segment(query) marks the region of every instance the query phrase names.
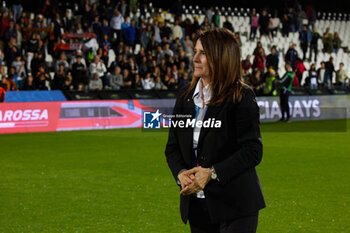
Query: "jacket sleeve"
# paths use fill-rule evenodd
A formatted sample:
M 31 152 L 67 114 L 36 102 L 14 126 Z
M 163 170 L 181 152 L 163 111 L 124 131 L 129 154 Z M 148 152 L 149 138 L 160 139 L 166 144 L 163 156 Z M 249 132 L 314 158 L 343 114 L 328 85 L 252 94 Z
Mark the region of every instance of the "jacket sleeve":
M 262 141 L 259 126 L 259 108 L 256 102 L 255 95 L 252 90 L 248 89 L 240 102 L 236 107 L 234 115 L 235 115 L 233 124 L 236 131 L 237 143 L 239 149 L 234 152 L 231 156 L 220 162 L 213 165 L 216 171 L 221 184 L 226 185 L 232 179 L 241 173 L 258 165 L 262 158 Z
M 183 159 L 183 157 L 180 150 L 180 146 L 178 141 L 178 137 L 176 128 L 170 127 L 169 131 L 168 140 L 165 151 L 166 159 L 169 167 L 176 181 L 178 181 L 177 177 L 179 172 L 184 169 L 186 169 L 186 165 Z M 181 111 L 181 96 L 177 98 L 173 112 L 173 115 L 175 115 Z

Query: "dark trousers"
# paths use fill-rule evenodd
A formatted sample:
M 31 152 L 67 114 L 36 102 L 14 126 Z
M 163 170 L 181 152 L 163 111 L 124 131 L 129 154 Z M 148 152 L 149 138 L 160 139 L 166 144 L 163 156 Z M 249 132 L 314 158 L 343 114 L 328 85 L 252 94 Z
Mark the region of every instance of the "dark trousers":
M 256 233 L 257 226 L 258 222 L 258 212 L 252 214 L 248 216 L 238 217 L 232 220 L 224 221 L 217 223 L 213 224 L 211 222 L 207 207 L 206 206 L 205 199 L 199 199 L 195 197 L 191 197 L 189 215 L 189 220 L 191 231 L 191 233 Z
M 317 46 L 317 44 L 310 44 L 309 59 L 311 62 L 312 58 L 312 53 L 313 51 L 315 55 L 314 58 L 315 63 L 317 59 L 317 51 L 318 53 L 317 49 L 318 51 Z
M 307 43 L 300 43 L 301 48 L 303 53 L 303 60 L 305 60 L 307 51 L 308 45 Z
M 250 37 L 249 38 L 250 40 L 254 40 L 256 36 L 257 31 L 257 27 L 251 27 Z
M 289 100 L 289 93 L 290 95 L 289 91 L 286 91 L 284 94 L 283 90 L 279 90 L 281 91 L 280 96 L 280 103 L 281 107 L 282 119 L 285 119 L 285 112 L 287 116 L 287 121 L 290 117 L 290 110 L 288 102 Z

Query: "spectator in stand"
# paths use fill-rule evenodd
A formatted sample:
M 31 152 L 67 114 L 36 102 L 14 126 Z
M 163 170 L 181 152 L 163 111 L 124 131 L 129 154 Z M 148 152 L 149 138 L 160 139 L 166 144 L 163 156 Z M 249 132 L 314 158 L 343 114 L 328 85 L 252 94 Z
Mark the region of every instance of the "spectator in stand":
M 152 36 L 152 27 L 151 25 L 147 25 L 146 30 L 143 31 L 141 37 L 141 45 L 147 50 L 149 48 L 149 44 L 151 40 Z
M 317 64 L 313 63 L 310 68 L 309 73 L 308 80 L 310 81 L 305 82 L 306 86 L 308 86 L 309 85 L 311 90 L 316 90 L 318 86 L 318 75 L 316 69 L 316 65 Z
M 321 83 L 323 87 L 325 84 L 324 82 L 326 78 L 326 77 L 325 73 L 326 75 L 325 62 L 323 61 L 320 63 L 321 67 L 317 70 L 318 82 L 320 85 Z
M 17 75 L 15 67 L 10 67 L 7 79 L 8 81 L 9 84 L 10 82 L 10 88 L 12 88 L 7 90 L 14 90 L 18 91 L 19 90 L 18 87 L 18 75 Z
M 103 39 L 102 34 L 103 36 L 102 31 L 102 25 L 100 21 L 99 15 L 95 15 L 93 21 L 91 25 L 92 31 L 95 35 L 96 35 L 98 43 L 101 43 L 102 41 L 102 37 Z
M 263 8 L 261 16 L 259 18 L 259 22 L 258 20 L 260 31 L 260 35 L 259 40 L 261 40 L 262 36 L 267 36 L 271 41 L 271 38 L 269 34 L 269 30 L 268 28 L 270 20 L 270 17 L 268 15 L 266 10 L 264 9 Z
M 70 73 L 68 73 L 66 79 L 64 80 L 64 84 L 62 88 L 62 90 L 68 90 L 72 91 L 74 89 L 74 85 L 72 83 L 73 78 L 71 77 Z M 78 89 L 76 90 L 80 91 L 84 91 L 86 90 L 85 87 L 86 87 L 83 83 L 79 83 L 78 85 Z
M 4 50 L 5 56 L 6 64 L 8 68 L 8 70 L 11 66 L 12 62 L 16 60 L 16 57 L 20 55 L 20 50 L 16 42 L 16 39 L 13 37 L 11 37 L 10 40 L 7 45 L 9 46 L 5 46 L 5 52 Z
M 50 76 L 47 72 L 44 64 L 43 64 L 39 66 L 34 78 L 35 85 L 38 91 L 39 90 L 47 90 L 50 88 L 50 84 L 51 80 Z
M 256 36 L 257 29 L 259 24 L 259 18 L 256 13 L 256 10 L 254 9 L 252 9 L 252 13 L 250 17 L 250 21 L 251 29 L 249 39 L 252 41 L 254 41 Z
M 295 81 L 295 85 L 292 86 L 297 86 L 299 87 L 301 85 L 303 74 L 306 69 L 302 59 L 298 58 L 297 57 L 297 62 L 295 70 L 295 75 L 296 73 L 297 80 L 293 79 L 293 84 Z
M 251 55 L 248 54 L 245 60 L 242 60 L 242 69 L 245 71 L 249 70 L 252 66 L 252 64 L 250 60 L 251 59 Z
M 323 52 L 326 53 L 326 52 L 330 54 L 333 50 L 333 37 L 331 33 L 330 34 L 330 30 L 331 29 L 327 28 L 325 33 L 324 34 L 322 38 L 323 46 L 324 46 L 323 48 Z
M 128 69 L 123 69 L 123 89 L 132 89 L 133 85 L 134 81 L 133 83 L 133 78 L 131 74 L 130 74 Z
M 259 54 L 260 47 L 261 48 L 263 48 L 262 45 L 261 41 L 258 41 L 256 46 L 253 52 L 254 57 L 255 56 Z
M 71 13 L 70 15 L 71 10 L 70 9 L 66 9 L 65 14 L 65 15 L 62 20 L 62 24 L 65 32 L 71 32 L 73 27 L 73 20 L 71 18 Z
M 11 37 L 16 38 L 17 38 L 17 31 L 15 27 L 15 24 L 12 20 L 11 22 L 10 20 L 9 25 L 5 30 L 4 35 L 5 43 L 8 43 Z
M 167 90 L 167 86 L 161 81 L 161 77 L 159 76 L 158 75 L 155 79 L 155 84 L 154 89 L 157 90 Z
M 185 71 L 181 77 L 179 81 L 179 88 L 181 88 L 190 84 L 191 81 L 189 72 L 187 71 Z
M 36 88 L 35 84 L 34 79 L 31 73 L 30 74 L 29 72 L 27 77 L 24 81 L 23 90 L 29 91 L 33 91 L 37 89 Z
M 333 52 L 337 54 L 339 49 L 341 48 L 341 44 L 342 42 L 340 38 L 339 39 L 339 35 L 338 32 L 335 32 L 333 36 Z
M 145 77 L 142 81 L 142 86 L 144 90 L 150 90 L 154 88 L 155 84 L 153 78 L 152 78 L 150 73 L 147 73 Z
M 263 83 L 263 91 L 264 95 L 269 96 L 276 96 L 277 94 L 276 76 L 276 74 L 275 70 L 271 68 L 271 69 L 268 70 L 267 77 L 266 77 L 264 82 Z
M 33 74 L 37 74 L 39 67 L 41 66 L 45 67 L 46 70 L 46 64 L 41 52 L 36 52 L 33 59 L 32 60 L 31 64 L 30 68 L 31 66 L 31 71 Z
M 295 8 L 289 7 L 288 10 L 288 14 L 287 12 L 289 24 L 290 28 L 289 26 L 289 32 L 293 32 L 293 34 L 296 30 L 297 18 L 296 13 L 294 9 Z
M 49 84 L 50 80 L 48 76 L 48 74 L 38 73 L 38 74 L 35 81 L 36 84 L 35 85 L 38 91 L 39 90 L 49 90 Z
M 125 0 L 121 0 L 120 4 L 118 8 L 123 16 L 129 17 L 130 13 L 130 9 L 128 4 L 127 4 Z
M 131 56 L 130 58 L 129 56 L 128 63 L 128 68 L 130 72 L 133 76 L 139 73 L 139 67 L 137 63 L 135 61 L 133 56 Z
M 171 44 L 170 47 L 173 52 L 174 52 L 174 56 L 179 56 L 179 51 L 183 49 L 182 45 L 179 38 L 175 38 Z
M 60 64 L 59 67 L 58 71 L 55 72 L 54 78 L 52 84 L 52 90 L 62 90 L 63 88 L 66 77 L 66 73 L 65 68 L 63 64 Z
M 56 61 L 55 70 L 56 71 L 57 71 L 59 70 L 59 66 L 62 64 L 64 67 L 65 71 L 68 71 L 69 67 L 69 63 L 68 63 L 66 54 L 63 51 L 60 55 L 60 58 Z
M 299 33 L 299 38 L 300 44 L 303 54 L 303 60 L 305 60 L 309 42 L 309 35 L 308 37 L 309 33 L 308 30 L 307 25 L 303 25 L 302 28 L 302 29 Z
M 76 54 L 72 56 L 70 62 L 70 69 L 73 69 L 74 62 L 75 64 L 80 56 L 81 62 L 85 67 L 87 67 L 85 59 L 83 56 L 83 54 L 81 50 L 78 50 L 74 53 Z
M 285 56 L 285 61 L 288 62 L 286 61 L 290 62 L 290 64 L 292 68 L 292 70 L 295 70 L 297 61 L 298 55 L 297 51 L 295 50 L 296 44 L 294 43 L 293 42 L 287 51 L 286 55 Z
M 260 54 L 256 55 L 255 55 L 252 67 L 254 69 L 256 68 L 263 74 L 265 70 L 266 58 L 266 56 L 263 48 L 259 48 L 259 52 L 258 53 Z
M 172 30 L 172 34 L 173 38 L 171 39 L 175 40 L 177 39 L 182 40 L 183 36 L 183 32 L 181 26 L 179 25 L 179 21 L 176 20 L 174 24 L 174 26 Z
M 290 17 L 289 19 L 288 14 L 284 13 L 286 14 L 283 14 L 282 23 L 282 35 L 283 37 L 287 37 L 289 36 L 290 26 L 291 28 L 290 23 Z
M 232 32 L 234 32 L 234 29 L 232 23 L 230 21 L 230 17 L 231 16 L 227 15 L 225 17 L 225 22 L 223 22 L 223 28 L 225 28 L 231 31 Z
M 141 58 L 141 62 L 138 63 L 140 63 L 139 68 L 139 72 L 140 76 L 142 76 L 143 77 L 149 70 L 147 63 L 147 57 L 145 56 Z
M 309 61 L 312 61 L 312 52 L 314 52 L 315 56 L 314 55 L 314 59 L 315 63 L 317 61 L 318 45 L 318 41 L 321 37 L 319 33 L 317 32 L 316 27 L 317 26 L 313 26 L 312 28 L 311 37 L 309 53 Z
M 122 24 L 124 21 L 124 17 L 121 15 L 119 10 L 115 8 L 113 17 L 111 18 L 110 25 L 112 32 L 112 36 L 114 39 L 116 35 L 117 43 L 118 44 L 121 39 L 121 28 Z
M 160 37 L 163 38 L 165 37 L 167 40 L 170 40 L 172 31 L 168 24 L 169 24 L 169 21 L 167 20 L 166 19 L 164 24 L 160 29 Z
M 11 17 L 10 17 L 8 12 L 5 10 L 2 14 L 1 18 L 0 27 L 0 37 L 3 37 L 4 35 L 5 30 L 7 29 L 11 20 Z
M 185 39 L 183 43 L 183 46 L 187 57 L 192 57 L 193 55 L 193 41 L 191 40 L 189 35 L 187 35 L 186 34 Z
M 215 13 L 212 19 L 211 23 L 212 23 L 214 24 L 212 28 L 216 28 L 220 26 L 220 12 L 218 8 L 217 10 L 216 8 Z
M 19 19 L 23 10 L 22 3 L 21 5 L 21 0 L 12 0 L 12 4 L 13 18 L 13 19 L 16 23 Z
M 195 34 L 200 28 L 199 19 L 198 15 L 195 15 L 193 19 L 194 21 L 191 28 L 192 30 L 192 35 L 196 36 L 195 35 Z
M 17 56 L 15 61 L 13 61 L 11 66 L 14 67 L 17 74 L 17 85 L 20 90 L 23 89 L 24 81 L 26 77 L 25 64 L 25 63 L 21 56 Z
M 274 17 L 271 17 L 269 21 L 268 30 L 269 28 L 269 34 L 272 39 L 277 36 L 278 28 L 279 30 L 280 20 L 278 16 L 278 12 L 276 10 L 274 13 Z
M 279 60 L 278 53 L 276 49 L 276 46 L 272 46 L 271 49 L 271 53 L 267 56 L 266 61 L 266 67 L 268 68 L 272 67 L 274 71 L 277 71 L 278 70 L 278 66 Z
M 116 66 L 113 73 L 109 75 L 109 80 L 110 86 L 112 89 L 113 90 L 120 90 L 123 85 L 123 77 L 121 73 L 121 68 L 118 66 Z
M 107 71 L 106 67 L 102 60 L 101 60 L 99 56 L 95 56 L 94 58 L 94 62 L 91 63 L 89 67 L 89 71 L 92 76 L 92 79 L 96 72 L 97 73 L 99 78 L 102 80 L 103 84 L 103 86 L 107 86 L 108 85 L 108 81 L 106 79 L 105 74 Z
M 53 21 L 55 25 L 56 30 L 58 30 L 61 36 L 61 32 L 64 31 L 64 26 L 62 21 L 61 18 L 60 14 L 57 12 L 55 15 L 55 19 L 54 17 Z
M 142 80 L 143 80 L 142 76 L 141 79 L 139 74 L 137 74 L 133 77 L 135 77 L 134 80 L 132 87 L 132 89 L 141 90 L 143 89 L 142 84 Z
M 110 0 L 106 0 L 105 3 L 100 5 L 101 9 L 102 12 L 100 13 L 105 16 L 107 21 L 109 22 L 111 19 L 113 15 L 113 10 L 114 12 L 115 6 L 114 1 Z
M 313 6 L 307 6 L 306 9 L 306 14 L 308 21 L 309 26 L 313 27 L 314 26 L 317 19 L 317 15 L 315 10 Z
M 332 87 L 333 73 L 335 72 L 334 63 L 333 65 L 333 60 L 334 60 L 332 56 L 331 58 L 330 56 L 329 61 L 325 62 L 325 79 L 324 84 L 328 86 L 329 89 L 333 88 Z
M 102 90 L 103 86 L 102 80 L 99 78 L 99 74 L 96 72 L 97 73 L 93 73 L 93 77 L 90 81 L 89 86 L 89 90 L 100 90 L 98 91 Z
M 339 85 L 344 88 L 345 86 L 346 88 L 349 78 L 346 72 L 343 68 L 344 67 L 344 63 L 340 63 L 339 66 L 339 70 L 336 71 L 336 84 Z
M 154 41 L 158 43 L 161 43 L 160 28 L 160 24 L 157 20 L 155 23 L 154 21 L 153 30 L 154 31 L 152 36 L 154 36 Z M 142 33 L 144 30 L 145 29 L 141 28 L 142 30 L 140 34 L 142 35 Z M 152 31 L 152 26 L 151 29 L 150 31 Z M 152 42 L 152 38 L 151 36 L 151 40 Z M 153 47 L 153 44 L 152 45 Z
M 2 85 L 6 92 L 7 91 L 18 91 L 18 89 L 14 80 L 13 77 L 9 76 L 4 76 L 6 77 L 3 77 L 1 81 L 2 81 Z
M 76 62 L 73 63 L 72 68 L 72 74 L 73 78 L 72 82 L 75 89 L 77 89 L 79 84 L 80 83 L 84 83 L 82 84 L 86 85 L 88 84 L 87 69 L 86 65 L 82 62 L 84 61 L 81 55 L 78 54 L 76 57 Z
M 206 10 L 206 14 L 205 14 L 208 19 L 208 23 L 211 23 L 214 15 L 215 14 L 214 9 L 214 8 L 215 7 L 211 6 Z
M 7 73 L 7 69 L 5 65 L 0 65 L 0 81 L 2 81 L 2 79 L 8 76 Z
M 296 18 L 297 20 L 296 27 L 299 32 L 302 30 L 303 23 L 303 19 L 304 20 L 306 19 L 306 15 L 301 6 L 300 3 L 297 2 L 296 7 Z
M 255 96 L 256 94 L 258 96 L 262 94 L 262 86 L 261 71 L 259 69 L 255 68 L 254 70 L 253 68 L 253 72 L 251 76 L 249 82 L 249 86 L 254 90 Z
M 132 49 L 133 50 L 134 50 L 135 44 L 136 29 L 135 22 L 134 20 L 131 20 L 131 22 L 129 26 L 129 27 L 126 28 L 126 32 L 125 36 L 126 42 Z
M 201 30 L 205 30 L 205 28 L 210 28 L 210 21 L 208 17 L 206 16 L 200 26 L 200 27 Z
M 26 50 L 27 54 L 26 55 L 27 61 L 26 59 L 27 65 L 27 71 L 31 71 L 31 60 L 33 59 L 34 55 L 38 48 L 38 34 L 33 33 L 30 40 L 27 41 L 27 45 Z
M 129 27 L 130 27 L 131 23 L 130 24 L 129 19 L 128 17 L 124 17 L 124 21 L 121 26 L 121 35 L 122 41 L 126 42 L 124 41 L 126 41 L 127 32 L 126 32 Z

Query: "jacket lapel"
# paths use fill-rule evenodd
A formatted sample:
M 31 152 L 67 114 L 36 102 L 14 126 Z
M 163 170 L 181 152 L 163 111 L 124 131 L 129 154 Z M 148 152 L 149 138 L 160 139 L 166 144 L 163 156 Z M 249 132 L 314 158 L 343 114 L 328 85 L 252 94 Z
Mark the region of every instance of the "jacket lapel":
M 207 109 L 205 116 L 203 120 L 203 122 L 209 119 L 215 120 L 214 119 L 214 118 L 217 119 L 217 116 L 222 108 L 222 106 L 209 106 Z M 204 139 L 207 134 L 211 129 L 212 128 L 208 128 L 202 127 L 201 129 L 199 138 L 198 143 L 198 148 L 200 147 L 201 143 Z
M 190 164 L 192 163 L 192 158 L 193 138 L 193 129 L 191 128 L 187 128 L 185 129 L 181 129 L 185 131 L 181 134 L 182 139 L 181 140 L 183 143 L 185 148 L 187 149 L 183 150 L 189 153 L 183 157 L 187 159 L 187 163 Z M 182 106 L 183 108 L 181 112 L 181 114 L 187 115 L 191 115 L 191 120 L 195 118 L 195 107 L 194 102 L 192 98 L 194 90 L 190 92 L 188 96 L 186 96 L 183 100 L 184 102 Z

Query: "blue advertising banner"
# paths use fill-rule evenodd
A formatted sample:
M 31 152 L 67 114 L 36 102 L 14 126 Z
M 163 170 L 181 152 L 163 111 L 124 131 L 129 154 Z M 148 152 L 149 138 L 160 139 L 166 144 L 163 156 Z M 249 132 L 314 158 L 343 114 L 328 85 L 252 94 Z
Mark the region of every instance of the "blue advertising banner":
M 6 94 L 5 102 L 7 103 L 24 102 L 38 102 L 59 101 L 65 101 L 67 100 L 61 91 L 57 90 L 52 90 L 48 91 L 8 91 Z

